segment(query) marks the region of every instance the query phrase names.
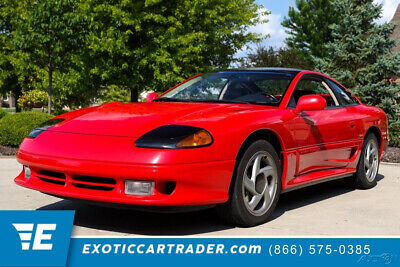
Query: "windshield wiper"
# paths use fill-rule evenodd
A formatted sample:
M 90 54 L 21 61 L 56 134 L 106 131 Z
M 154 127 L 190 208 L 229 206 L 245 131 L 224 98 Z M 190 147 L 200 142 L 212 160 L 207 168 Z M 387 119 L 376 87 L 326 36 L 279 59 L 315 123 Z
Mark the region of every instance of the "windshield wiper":
M 246 101 L 242 101 L 228 100 L 213 100 L 215 99 L 204 100 L 198 99 L 200 100 L 193 100 L 193 102 L 210 103 L 237 103 L 241 104 L 242 103 L 246 104 L 247 103 Z
M 176 98 L 172 98 L 160 97 L 162 98 L 157 98 L 152 101 L 155 102 L 192 102 L 191 100 L 181 99 Z
M 210 103 L 249 103 L 246 101 L 242 101 L 226 100 L 222 100 L 204 99 L 187 99 L 169 98 L 158 98 L 152 101 L 163 102 L 191 102 Z

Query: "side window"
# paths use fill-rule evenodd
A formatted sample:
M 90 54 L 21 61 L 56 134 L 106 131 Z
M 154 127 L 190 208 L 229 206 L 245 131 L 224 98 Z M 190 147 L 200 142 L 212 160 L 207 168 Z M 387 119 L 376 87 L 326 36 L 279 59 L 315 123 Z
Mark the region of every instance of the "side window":
M 332 91 L 328 90 L 329 87 L 322 81 L 317 79 L 308 78 L 304 78 L 299 81 L 294 90 L 289 103 L 288 107 L 295 108 L 300 97 L 307 95 L 319 95 L 325 98 L 328 107 L 338 106 L 339 104 L 335 96 Z
M 358 103 L 356 99 L 354 99 L 352 95 L 346 90 L 337 84 L 329 80 L 327 80 L 327 82 L 332 90 L 334 92 L 338 99 L 341 105 L 349 105 L 353 104 Z

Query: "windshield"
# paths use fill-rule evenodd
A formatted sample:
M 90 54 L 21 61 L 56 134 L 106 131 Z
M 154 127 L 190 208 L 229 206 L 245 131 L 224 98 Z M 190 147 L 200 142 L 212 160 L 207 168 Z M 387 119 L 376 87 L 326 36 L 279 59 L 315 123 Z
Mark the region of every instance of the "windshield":
M 280 103 L 282 97 L 289 85 L 293 77 L 292 74 L 276 72 L 259 72 L 237 71 L 229 71 L 225 72 L 208 73 L 192 79 L 182 84 L 155 100 L 156 101 L 200 102 L 218 102 L 262 104 L 277 105 Z

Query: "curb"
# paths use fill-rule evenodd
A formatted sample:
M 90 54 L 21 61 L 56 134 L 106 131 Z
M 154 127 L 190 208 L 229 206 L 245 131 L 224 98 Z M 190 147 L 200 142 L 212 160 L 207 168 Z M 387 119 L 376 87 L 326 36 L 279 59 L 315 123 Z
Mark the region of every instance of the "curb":
M 399 166 L 400 168 L 400 163 L 396 163 L 386 162 L 382 162 L 380 163 L 384 165 L 395 166 Z

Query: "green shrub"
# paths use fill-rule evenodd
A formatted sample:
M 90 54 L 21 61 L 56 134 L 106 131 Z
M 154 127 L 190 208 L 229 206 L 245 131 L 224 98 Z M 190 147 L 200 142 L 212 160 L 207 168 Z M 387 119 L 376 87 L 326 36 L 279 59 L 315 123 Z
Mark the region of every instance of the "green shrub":
M 0 144 L 6 146 L 14 147 L 18 147 L 23 140 L 29 133 L 29 132 L 42 123 L 53 117 L 50 115 L 45 113 L 35 112 L 20 112 L 22 113 L 9 114 L 4 117 L 0 120 Z
M 35 89 L 33 90 L 23 92 L 23 94 L 18 100 L 18 106 L 19 106 L 24 109 L 32 109 L 33 107 L 40 108 L 48 104 L 48 96 L 46 92 L 39 90 Z
M 100 99 L 101 102 L 106 103 L 119 101 L 120 102 L 129 102 L 130 100 L 130 94 L 129 90 L 122 88 L 119 87 L 115 85 L 110 85 L 104 90 L 103 91 L 99 99 Z
M 8 114 L 4 109 L 0 108 L 0 119 L 7 115 Z
M 389 145 L 393 147 L 400 147 L 400 122 L 398 121 L 396 122 L 394 122 L 389 125 L 389 135 L 390 141 Z

